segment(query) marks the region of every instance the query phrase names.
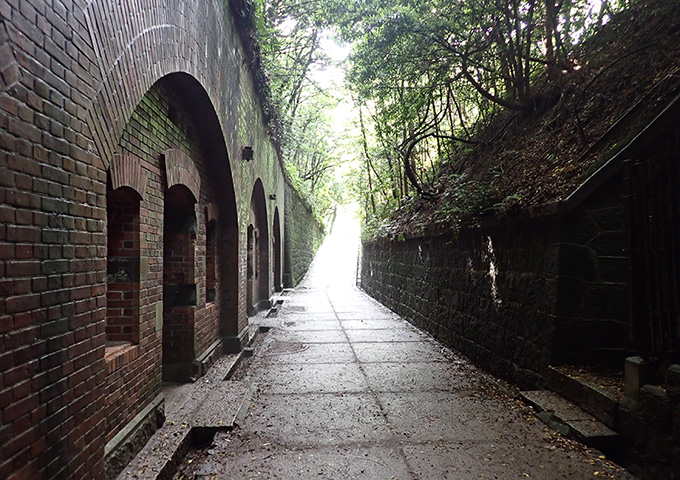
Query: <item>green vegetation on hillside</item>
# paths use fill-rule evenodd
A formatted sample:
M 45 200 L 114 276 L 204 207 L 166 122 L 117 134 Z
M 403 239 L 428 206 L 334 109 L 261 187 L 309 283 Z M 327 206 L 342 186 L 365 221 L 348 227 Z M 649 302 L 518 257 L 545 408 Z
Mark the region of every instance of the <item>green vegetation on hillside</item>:
M 622 138 L 612 133 L 612 126 L 645 121 L 632 107 L 644 101 L 649 113 L 678 86 L 679 16 L 677 5 L 666 0 L 434 0 L 427 2 L 408 0 L 254 0 L 261 50 L 269 75 L 268 90 L 279 115 L 283 152 L 292 178 L 320 212 L 328 211 L 334 200 L 351 190 L 363 206 L 367 235 L 395 235 L 453 229 L 476 223 L 482 216 L 559 200 L 582 181 L 584 175 L 621 144 Z M 330 113 L 343 93 L 326 89 L 314 80 L 313 69 L 332 63 L 321 47 L 322 39 L 332 33 L 353 47 L 345 83 L 355 105 L 356 126 L 352 142 L 339 138 Z M 346 162 L 349 154 L 353 156 L 353 170 L 342 186 L 332 169 Z
M 580 42 L 604 24 L 614 12 L 626 6 L 621 2 L 604 2 L 597 8 L 586 0 L 543 1 L 527 0 L 437 0 L 426 2 L 373 0 L 357 2 L 358 7 L 341 24 L 344 37 L 355 45 L 349 77 L 351 89 L 357 93 L 364 120 L 362 127 L 366 138 L 362 174 L 364 181 L 373 187 L 363 196 L 368 228 L 379 234 L 398 234 L 406 222 L 411 230 L 443 227 L 455 229 L 486 211 L 505 208 L 518 199 L 511 193 L 499 199 L 495 181 L 505 173 L 500 169 L 483 177 L 473 174 L 460 160 L 470 153 L 498 140 L 488 135 L 493 128 L 501 135 L 506 125 L 494 125 L 500 118 L 513 119 L 530 117 L 555 101 L 564 78 L 580 68 L 575 52 Z M 396 208 L 407 212 L 399 222 L 387 222 Z M 430 215 L 418 215 L 423 208 L 422 198 L 430 211 Z M 366 134 L 369 122 L 373 130 Z

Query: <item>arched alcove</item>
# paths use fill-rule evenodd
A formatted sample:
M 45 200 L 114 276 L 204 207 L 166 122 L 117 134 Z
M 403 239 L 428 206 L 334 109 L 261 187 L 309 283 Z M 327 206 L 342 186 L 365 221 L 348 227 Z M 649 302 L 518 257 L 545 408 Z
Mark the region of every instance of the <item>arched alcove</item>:
M 206 278 L 206 298 L 210 289 L 214 289 L 214 303 L 219 309 L 219 332 L 221 337 L 236 337 L 239 332 L 239 279 L 238 256 L 239 247 L 238 228 L 238 221 L 234 183 L 222 128 L 214 107 L 207 92 L 195 78 L 186 73 L 178 72 L 165 77 L 159 82 L 167 89 L 180 93 L 186 119 L 176 118 L 176 122 L 181 125 L 184 120 L 192 135 L 200 139 L 206 162 L 201 166 L 214 191 L 214 197 L 207 212 L 203 212 L 206 232 L 206 241 L 210 240 L 216 248 L 211 250 L 216 271 L 214 280 Z M 174 160 L 172 167 L 177 170 L 178 152 L 172 152 Z M 207 255 L 208 247 L 207 242 L 204 248 Z M 176 178 L 183 175 L 172 174 Z M 170 112 L 171 116 L 176 112 Z
M 107 232 L 107 269 L 106 296 L 107 302 L 105 334 L 107 348 L 139 343 L 140 317 L 140 197 L 139 193 L 129 187 L 125 186 L 113 189 L 108 186 L 106 200 Z
M 254 186 L 250 204 L 250 221 L 248 229 L 248 306 L 247 304 L 249 314 L 253 314 L 262 309 L 267 308 L 270 296 L 269 275 L 270 270 L 269 259 L 269 238 L 267 214 L 264 188 L 261 180 L 257 179 Z
M 162 351 L 164 380 L 177 381 L 187 379 L 190 374 L 191 362 L 195 359 L 194 342 L 194 313 L 197 302 L 197 290 L 195 264 L 195 254 L 198 228 L 195 208 L 196 200 L 191 191 L 184 185 L 178 184 L 169 188 L 165 193 L 163 223 L 163 325 L 162 329 L 163 345 Z
M 274 275 L 273 279 L 274 283 L 274 290 L 278 292 L 282 290 L 283 286 L 282 273 L 282 253 L 281 230 L 278 207 L 276 207 L 274 213 L 274 218 L 272 230 L 272 247 L 274 260 L 273 271 Z

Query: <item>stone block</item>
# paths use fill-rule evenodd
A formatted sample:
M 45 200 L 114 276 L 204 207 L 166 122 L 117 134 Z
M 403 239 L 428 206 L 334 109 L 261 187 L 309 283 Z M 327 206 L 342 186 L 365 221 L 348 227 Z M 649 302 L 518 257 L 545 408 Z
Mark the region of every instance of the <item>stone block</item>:
M 591 211 L 590 214 L 592 218 L 602 231 L 624 231 L 625 227 L 625 218 L 623 208 L 616 206 L 618 207 L 603 208 Z
M 593 286 L 589 285 L 586 290 L 584 298 L 584 305 L 582 315 L 584 318 L 591 319 L 601 319 L 609 317 L 607 308 L 608 304 L 607 299 L 607 295 L 608 291 L 606 286 L 598 285 Z
M 670 365 L 666 372 L 666 376 L 665 380 L 668 385 L 674 387 L 680 387 L 680 365 L 676 364 L 672 364 L 674 365 Z
M 617 398 L 606 389 L 601 387 L 598 382 L 602 382 L 606 379 L 598 378 L 590 381 L 588 376 L 583 377 L 577 372 L 573 372 L 568 368 L 551 366 L 547 369 L 546 374 L 549 388 L 566 399 L 574 403 L 595 417 L 613 430 L 616 426 L 618 403 Z
M 600 257 L 598 260 L 598 274 L 600 279 L 607 282 L 625 283 L 628 281 L 629 269 L 629 262 L 627 258 L 623 257 Z
M 680 403 L 676 401 L 671 404 L 672 414 L 672 424 L 671 428 L 673 437 L 675 442 L 680 445 Z
M 619 430 L 623 435 L 626 440 L 627 446 L 631 450 L 636 449 L 638 444 L 642 443 L 641 433 L 642 431 L 642 418 L 640 412 L 640 406 L 638 402 L 630 398 L 624 396 L 619 405 L 618 415 L 619 425 Z
M 641 414 L 650 432 L 659 432 L 670 433 L 671 427 L 671 406 L 669 397 L 665 389 L 654 385 L 643 385 L 639 392 L 639 401 Z
M 164 302 L 160 301 L 155 303 L 155 331 L 159 333 L 162 329 L 163 325 L 163 303 Z
M 585 244 L 598 235 L 600 231 L 596 222 L 591 219 L 583 210 L 580 214 L 566 220 L 565 220 L 563 228 L 563 239 L 568 242 L 583 244 Z
M 617 257 L 623 257 L 628 246 L 626 235 L 622 232 L 606 232 L 599 235 L 592 240 L 589 245 L 596 253 L 598 256 Z
M 588 288 L 588 284 L 581 280 L 573 278 L 562 278 L 559 282 L 558 294 L 555 309 L 556 314 L 568 317 L 577 317 L 581 314 L 584 298 Z
M 625 362 L 624 371 L 625 396 L 638 402 L 640 397 L 639 393 L 641 388 L 652 381 L 654 374 L 654 369 L 651 364 L 640 357 L 636 356 L 637 357 L 628 357 Z
M 671 466 L 673 474 L 676 479 L 680 470 L 680 445 L 677 437 L 675 437 L 675 443 L 673 447 L 672 460 Z

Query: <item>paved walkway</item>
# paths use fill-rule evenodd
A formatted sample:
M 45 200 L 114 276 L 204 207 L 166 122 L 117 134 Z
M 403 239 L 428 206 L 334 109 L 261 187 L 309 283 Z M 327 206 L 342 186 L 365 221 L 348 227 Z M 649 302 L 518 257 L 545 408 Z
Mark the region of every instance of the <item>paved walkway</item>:
M 541 478 L 545 479 L 618 478 L 617 469 L 577 444 L 563 439 L 548 431 L 522 404 L 505 395 L 496 382 L 355 288 L 357 235 L 354 225 L 341 217 L 334 233 L 326 240 L 305 280 L 286 298 L 277 317 L 258 320 L 273 328 L 260 337 L 251 361 L 238 376 L 258 384 L 258 393 L 252 398 L 247 415 L 235 431 L 218 433 L 211 447 L 193 455 L 178 478 L 262 479 L 414 479 Z

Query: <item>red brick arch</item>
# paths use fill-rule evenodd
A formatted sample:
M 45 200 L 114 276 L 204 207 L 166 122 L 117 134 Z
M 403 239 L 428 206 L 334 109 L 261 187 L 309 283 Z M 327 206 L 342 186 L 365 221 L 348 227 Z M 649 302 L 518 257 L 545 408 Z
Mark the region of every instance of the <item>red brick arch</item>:
M 221 73 L 226 70 L 234 71 L 243 68 L 241 55 L 236 45 L 237 41 L 232 24 L 218 20 L 229 17 L 228 2 L 189 2 L 178 0 L 170 0 L 163 2 L 150 2 L 143 0 L 130 0 L 123 2 L 113 2 L 109 0 L 93 0 L 85 10 L 85 18 L 89 28 L 92 45 L 96 55 L 100 79 L 90 88 L 92 103 L 86 115 L 96 148 L 105 166 L 109 166 L 122 132 L 134 110 L 145 94 L 158 80 L 173 73 L 182 72 L 194 77 L 205 89 L 217 112 L 227 111 L 222 104 L 225 89 L 234 80 Z
M 192 159 L 184 151 L 177 149 L 171 149 L 163 153 L 167 180 L 167 187 L 168 189 L 175 185 L 183 185 L 187 187 L 193 195 L 195 200 L 198 200 L 200 192 L 200 184 L 201 182 L 200 175 Z
M 257 270 L 254 274 L 252 283 L 249 287 L 250 298 L 248 302 L 248 307 L 253 313 L 266 307 L 271 293 L 269 289 L 270 282 L 269 237 L 269 229 L 265 190 L 262 182 L 259 177 L 255 182 L 251 198 L 250 211 L 250 224 L 256 233 L 257 240 L 256 245 L 252 245 L 253 249 L 252 256 L 249 260 L 254 263 L 251 267 Z
M 115 154 L 110 165 L 110 173 L 113 190 L 122 187 L 129 187 L 137 192 L 141 198 L 144 198 L 148 179 L 148 173 L 142 168 L 140 159 L 132 155 L 127 155 Z

